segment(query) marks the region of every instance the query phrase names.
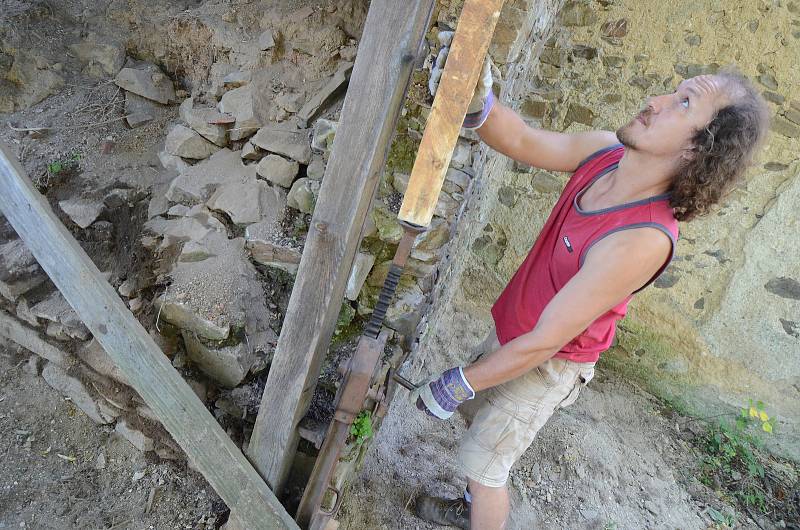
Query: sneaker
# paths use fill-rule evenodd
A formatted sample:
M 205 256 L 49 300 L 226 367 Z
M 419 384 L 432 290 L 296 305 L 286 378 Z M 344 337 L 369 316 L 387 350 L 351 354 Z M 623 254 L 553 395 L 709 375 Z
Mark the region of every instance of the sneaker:
M 470 506 L 464 498 L 452 499 L 447 499 L 424 495 L 417 498 L 415 505 L 415 514 L 420 518 L 428 522 L 440 525 L 452 526 L 465 530 L 469 530 L 470 526 L 469 514 Z

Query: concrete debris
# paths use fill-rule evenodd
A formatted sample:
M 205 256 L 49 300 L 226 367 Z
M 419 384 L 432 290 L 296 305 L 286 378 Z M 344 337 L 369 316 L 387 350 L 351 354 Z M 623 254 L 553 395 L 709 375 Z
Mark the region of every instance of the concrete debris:
M 308 164 L 311 159 L 311 148 L 309 144 L 309 133 L 308 129 L 299 129 L 295 126 L 287 123 L 285 124 L 269 124 L 261 128 L 251 140 L 253 144 L 269 152 L 280 154 L 304 164 Z
M 324 106 L 328 104 L 339 94 L 345 89 L 351 73 L 354 63 L 348 61 L 341 63 L 332 77 L 324 84 L 322 88 L 309 99 L 297 113 L 302 125 L 306 125 L 320 110 Z
M 211 108 L 194 108 L 194 102 L 192 98 L 187 98 L 179 107 L 179 113 L 182 120 L 192 129 L 204 138 L 218 146 L 223 147 L 227 145 L 227 127 L 212 122 L 220 121 L 225 116 L 215 109 Z
M 338 122 L 321 118 L 316 120 L 313 126 L 313 132 L 311 145 L 313 150 L 320 153 L 327 153 L 331 150 L 335 134 L 338 126 Z
M 170 154 L 184 158 L 197 159 L 205 159 L 220 149 L 218 146 L 210 142 L 201 136 L 195 131 L 187 127 L 177 124 L 172 127 L 167 135 L 165 142 L 165 151 Z
M 259 50 L 265 51 L 270 49 L 275 46 L 275 39 L 272 30 L 266 30 L 259 36 L 258 43 Z
M 375 256 L 371 254 L 359 252 L 355 257 L 346 288 L 345 296 L 348 300 L 355 301 L 375 261 Z
M 123 66 L 125 61 L 125 50 L 123 46 L 113 42 L 106 42 L 98 41 L 96 35 L 90 35 L 87 39 L 79 43 L 73 44 L 69 46 L 69 50 L 73 54 L 84 64 L 88 66 L 85 73 L 100 73 L 109 76 L 113 76 L 117 74 Z M 95 64 L 99 69 L 92 68 Z
M 265 218 L 271 221 L 276 220 L 283 212 L 286 205 L 286 194 L 279 187 L 271 186 L 261 180 L 252 180 L 245 182 L 231 182 L 221 185 L 211 197 L 207 203 L 208 208 L 212 210 L 221 210 L 229 216 L 232 222 L 238 225 L 246 225 L 258 222 Z
M 160 318 L 184 330 L 188 330 L 209 340 L 223 341 L 227 339 L 230 333 L 230 325 L 226 318 L 218 319 L 219 323 L 202 317 L 193 310 L 188 301 L 180 301 L 168 296 L 162 295 L 154 300 L 154 306 L 159 312 Z
M 306 176 L 311 179 L 321 181 L 324 175 L 326 165 L 323 159 L 319 155 L 315 155 L 310 163 L 307 167 L 306 172 Z
M 300 250 L 274 242 L 272 238 L 276 228 L 274 223 L 260 222 L 247 227 L 245 231 L 246 248 L 250 251 L 252 259 L 256 262 L 266 266 L 278 268 L 292 274 L 296 274 L 301 258 Z
M 44 340 L 42 340 L 36 330 L 31 329 L 24 325 L 4 311 L 0 310 L 0 336 L 10 340 L 41 357 L 51 362 L 60 366 L 67 366 L 71 358 L 68 354 Z
M 76 349 L 76 353 L 79 358 L 96 372 L 125 385 L 130 386 L 129 381 L 96 339 L 92 339 Z
M 248 141 L 243 145 L 241 153 L 241 158 L 245 160 L 252 160 L 256 161 L 261 159 L 265 155 L 264 151 L 259 148 Z
M 159 161 L 165 169 L 180 172 L 192 166 L 181 158 L 177 156 L 167 153 L 164 149 L 158 153 Z
M 246 342 L 219 348 L 208 346 L 198 339 L 194 333 L 182 331 L 182 335 L 186 346 L 186 350 L 191 360 L 207 375 L 225 387 L 232 388 L 238 385 L 248 373 L 253 362 L 253 357 Z
M 107 424 L 112 423 L 119 413 L 110 407 L 101 399 L 95 399 L 84 384 L 78 379 L 72 376 L 56 365 L 48 362 L 42 371 L 42 377 L 52 388 L 71 400 L 73 404 L 87 415 L 90 419 L 99 424 Z
M 278 155 L 271 154 L 261 159 L 256 169 L 257 174 L 267 180 L 285 188 L 290 188 L 299 171 L 299 163 L 293 160 L 288 160 Z
M 90 334 L 77 314 L 59 291 L 54 291 L 48 297 L 31 308 L 31 313 L 38 318 L 55 323 L 57 323 L 64 327 L 64 332 L 70 337 L 82 340 L 88 339 Z
M 47 277 L 38 264 L 33 255 L 21 239 L 16 239 L 0 245 L 0 293 L 5 298 L 13 302 L 21 295 L 45 282 Z
M 312 214 L 314 210 L 321 186 L 320 182 L 307 178 L 299 178 L 293 185 L 287 196 L 287 205 L 304 213 Z
M 125 107 L 126 123 L 132 128 L 136 128 L 148 123 L 157 117 L 159 110 L 158 103 L 138 95 L 132 92 L 125 92 Z
M 116 424 L 115 428 L 115 432 L 130 442 L 135 447 L 142 452 L 152 451 L 154 447 L 154 441 L 140 430 L 134 427 L 124 419 L 120 419 Z M 139 480 L 134 477 L 134 481 Z
M 123 89 L 143 97 L 163 104 L 167 104 L 176 101 L 176 95 L 172 81 L 155 65 L 148 63 L 140 63 L 130 67 L 126 67 L 119 71 L 115 79 L 115 83 Z
M 240 152 L 223 148 L 215 153 L 208 159 L 186 169 L 171 183 L 166 195 L 170 201 L 188 203 L 205 202 L 213 193 L 219 185 L 225 182 L 241 182 L 256 179 L 256 166 L 246 166 L 242 163 Z
M 83 229 L 91 225 L 101 214 L 105 208 L 103 201 L 98 199 L 84 198 L 74 198 L 58 202 L 59 206 L 64 213 L 78 226 Z
M 235 122 L 233 126 L 229 131 L 229 137 L 231 141 L 241 140 L 247 138 L 257 131 L 261 124 L 255 112 L 253 99 L 251 85 L 246 85 L 226 92 L 222 97 L 218 105 L 219 112 L 231 115 L 235 117 Z

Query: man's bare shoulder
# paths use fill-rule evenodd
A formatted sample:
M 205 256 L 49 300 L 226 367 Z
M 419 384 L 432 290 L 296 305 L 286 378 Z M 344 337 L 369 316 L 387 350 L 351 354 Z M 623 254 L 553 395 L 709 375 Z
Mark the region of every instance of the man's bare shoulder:
M 588 250 L 584 260 L 585 273 L 598 277 L 596 279 L 613 284 L 619 284 L 625 290 L 631 292 L 639 288 L 662 268 L 671 255 L 673 243 L 670 237 L 658 228 L 648 227 L 641 227 L 612 233 L 599 241 Z
M 608 147 L 619 143 L 615 132 L 603 130 L 596 130 L 572 134 L 572 143 L 577 159 L 582 161 L 589 157 L 596 152 Z

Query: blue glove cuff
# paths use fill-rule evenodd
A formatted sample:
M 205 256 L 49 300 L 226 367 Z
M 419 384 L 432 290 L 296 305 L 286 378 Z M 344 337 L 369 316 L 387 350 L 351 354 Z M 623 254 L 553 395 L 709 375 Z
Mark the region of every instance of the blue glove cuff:
M 483 107 L 480 112 L 471 113 L 466 115 L 462 127 L 468 129 L 476 129 L 482 126 L 486 120 L 495 102 L 495 98 L 492 90 L 489 90 L 485 101 Z

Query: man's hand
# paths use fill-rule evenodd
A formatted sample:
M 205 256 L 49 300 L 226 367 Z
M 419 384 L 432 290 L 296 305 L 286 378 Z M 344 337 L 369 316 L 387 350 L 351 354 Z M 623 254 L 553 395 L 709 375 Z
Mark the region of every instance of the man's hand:
M 495 101 L 492 89 L 493 81 L 492 72 L 493 66 L 491 59 L 487 56 L 472 99 L 469 105 L 462 127 L 468 129 L 475 129 L 483 125 Z M 453 31 L 443 31 L 438 34 L 439 41 L 442 46 L 432 66 L 429 82 L 429 90 L 432 96 L 435 96 L 445 65 L 454 33 Z
M 475 398 L 475 393 L 464 375 L 461 367 L 455 367 L 444 372 L 437 378 L 427 381 L 416 388 L 410 395 L 410 400 L 420 410 L 431 416 L 441 419 L 446 419 L 450 418 L 458 406 L 466 401 Z

